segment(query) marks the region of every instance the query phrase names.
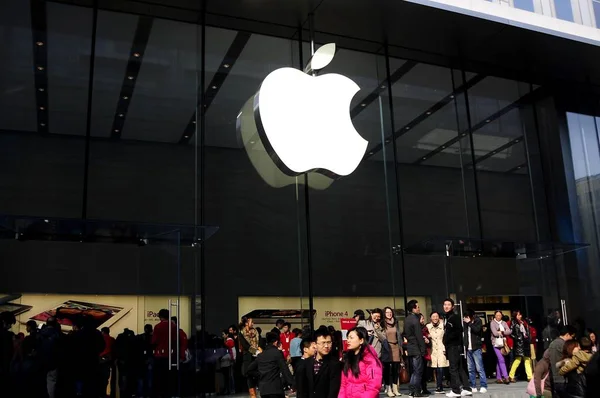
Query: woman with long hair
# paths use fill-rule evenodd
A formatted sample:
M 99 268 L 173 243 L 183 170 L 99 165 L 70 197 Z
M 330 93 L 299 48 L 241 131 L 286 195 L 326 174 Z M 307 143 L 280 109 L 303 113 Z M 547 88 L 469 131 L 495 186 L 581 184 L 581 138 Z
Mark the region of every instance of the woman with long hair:
M 515 374 L 521 363 L 523 360 L 528 382 L 533 376 L 531 353 L 531 338 L 528 324 L 523 320 L 523 316 L 521 312 L 517 310 L 512 312 L 511 333 L 513 340 L 513 349 L 515 358 L 509 373 L 509 378 L 510 382 L 515 382 Z
M 384 318 L 381 322 L 383 332 L 389 346 L 390 355 L 383 361 L 383 378 L 387 396 L 389 397 L 400 396 L 399 387 L 399 371 L 402 360 L 401 346 L 402 342 L 402 335 L 395 316 L 394 311 L 391 307 L 385 307 L 383 311 L 384 313 Z
M 355 327 L 348 332 L 347 339 L 347 350 L 344 355 L 342 377 L 340 390 L 338 398 L 377 398 L 381 387 L 382 377 L 382 366 L 375 351 L 368 343 L 368 333 L 366 329 L 361 327 Z
M 509 381 L 506 363 L 502 350 L 504 346 L 506 337 L 511 335 L 511 329 L 503 319 L 503 313 L 497 309 L 494 314 L 494 318 L 490 324 L 491 334 L 492 332 L 492 345 L 497 358 L 496 377 L 496 384 L 503 384 L 501 383 L 509 384 Z
M 256 393 L 257 381 L 255 378 L 248 374 L 248 369 L 260 351 L 259 344 L 259 337 L 257 331 L 255 330 L 252 318 L 242 317 L 240 325 L 240 333 L 239 344 L 243 359 L 242 366 L 242 375 L 246 378 L 249 394 L 251 398 L 256 398 Z

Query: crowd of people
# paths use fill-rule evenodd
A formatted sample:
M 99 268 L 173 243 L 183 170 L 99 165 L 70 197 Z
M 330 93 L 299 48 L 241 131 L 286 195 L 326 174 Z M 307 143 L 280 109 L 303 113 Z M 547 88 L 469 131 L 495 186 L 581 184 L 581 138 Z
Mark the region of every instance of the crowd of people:
M 177 327 L 177 321 L 166 309 L 159 312 L 160 322 L 155 326 L 147 325 L 139 336 L 127 328 L 114 339 L 107 328 L 98 331 L 85 316 L 74 319 L 72 330 L 65 334 L 56 318 L 49 318 L 40 328 L 35 321 L 26 322 L 27 336 L 11 333 L 16 318 L 9 312 L 0 314 L 0 384 L 6 396 L 47 397 L 106 397 L 108 391 L 113 398 L 120 390 L 120 397 L 161 397 L 186 396 L 186 386 L 191 391 L 216 392 L 222 395 L 247 392 L 251 397 L 278 398 L 294 395 L 299 398 L 373 398 L 383 394 L 388 397 L 401 397 L 400 384 L 408 384 L 408 396 L 429 397 L 428 383 L 433 382 L 436 394 L 444 394 L 449 397 L 471 396 L 475 392 L 486 393 L 490 377 L 498 384 L 508 384 L 526 380 L 522 387 L 533 397 L 583 398 L 593 396 L 600 388 L 598 343 L 594 331 L 557 322 L 549 324 L 539 340 L 536 330 L 520 311 L 513 311 L 510 317 L 497 310 L 488 325 L 470 309 L 459 314 L 452 299 L 446 299 L 442 305 L 443 311 L 423 315 L 418 301 L 408 301 L 403 323 L 396 319 L 396 312 L 390 307 L 354 311 L 354 327 L 344 332 L 329 326 L 294 328 L 282 319 L 277 320 L 274 328 L 264 335 L 251 318 L 244 317 L 239 325 L 232 325 L 218 336 L 204 336 L 198 345 Z M 537 356 L 543 345 L 543 355 Z
M 241 375 L 250 396 L 255 398 L 259 389 L 261 396 L 282 398 L 295 393 L 298 398 L 318 398 L 322 397 L 359 398 L 377 397 L 382 393 L 389 397 L 401 396 L 399 384 L 408 384 L 408 396 L 425 397 L 433 394 L 428 388 L 428 382 L 435 382 L 435 394 L 444 394 L 448 397 L 472 396 L 474 392 L 487 393 L 488 379 L 496 377 L 495 384 L 508 385 L 519 380 L 529 382 L 522 387 L 533 397 L 556 397 L 563 398 L 592 397 L 598 387 L 590 387 L 598 377 L 598 345 L 594 331 L 563 325 L 559 318 L 549 323 L 538 340 L 537 331 L 518 309 L 509 317 L 497 310 L 488 325 L 469 308 L 459 315 L 452 299 L 446 299 L 442 304 L 443 311 L 430 313 L 428 321 L 415 300 L 408 302 L 403 328 L 399 323 L 392 308 L 372 309 L 367 317 L 362 309 L 353 313 L 357 325 L 348 331 L 344 343 L 342 332 L 322 325 L 316 331 L 292 329 L 290 324 L 278 319 L 275 328 L 262 338 L 262 331 L 254 326 L 252 319 L 243 318 L 238 330 L 233 326 L 222 332 L 230 352 L 227 356 L 233 358 L 240 354 L 241 372 L 235 372 L 232 364 L 227 377 L 227 386 L 240 385 L 231 380 Z M 538 346 L 546 349 L 540 360 L 536 362 Z

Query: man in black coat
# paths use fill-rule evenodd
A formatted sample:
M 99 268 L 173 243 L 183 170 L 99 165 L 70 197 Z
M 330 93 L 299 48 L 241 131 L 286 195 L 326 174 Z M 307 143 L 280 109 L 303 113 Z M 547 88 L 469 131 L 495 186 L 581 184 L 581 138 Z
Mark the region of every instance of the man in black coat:
M 458 314 L 454 313 L 454 301 L 448 297 L 443 304 L 444 314 L 444 338 L 443 340 L 446 351 L 446 355 L 449 362 L 452 391 L 446 395 L 449 397 L 460 397 L 462 391 L 462 396 L 471 396 L 472 392 L 468 378 L 463 365 L 463 321 Z M 461 385 L 464 387 L 461 392 Z
M 338 358 L 331 357 L 330 353 L 332 348 L 332 338 L 329 332 L 326 328 L 321 328 L 316 331 L 314 336 L 316 341 L 317 352 L 315 356 L 300 361 L 297 367 L 295 375 L 297 390 L 297 398 L 337 398 L 339 392 L 341 381 L 341 367 Z
M 464 344 L 466 351 L 470 384 L 471 388 L 476 390 L 476 374 L 479 374 L 481 393 L 486 393 L 488 385 L 487 382 L 487 377 L 484 366 L 482 350 L 483 330 L 483 324 L 481 319 L 475 315 L 474 310 L 468 309 L 464 315 Z
M 407 314 L 404 326 L 404 334 L 407 341 L 407 350 L 409 358 L 413 371 L 410 379 L 409 390 L 409 396 L 418 397 L 429 396 L 422 394 L 421 390 L 423 373 L 425 368 L 424 357 L 426 354 L 426 345 L 423 337 L 422 326 L 420 322 L 420 308 L 417 300 L 412 300 L 407 303 Z
M 269 331 L 266 336 L 266 346 L 263 352 L 257 356 L 257 359 L 248 367 L 248 374 L 254 373 L 258 375 L 259 381 L 259 387 L 262 398 L 285 398 L 284 385 L 294 385 L 294 379 L 283 356 L 283 354 L 279 349 L 280 340 L 278 334 Z

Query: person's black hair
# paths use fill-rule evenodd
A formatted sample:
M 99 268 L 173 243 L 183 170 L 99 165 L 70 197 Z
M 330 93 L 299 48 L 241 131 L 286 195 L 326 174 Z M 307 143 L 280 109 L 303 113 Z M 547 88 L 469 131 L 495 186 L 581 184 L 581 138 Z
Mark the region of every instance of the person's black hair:
M 429 317 L 431 318 L 434 314 L 437 314 L 441 319 L 441 314 L 437 311 L 433 311 L 431 312 Z
M 407 306 L 406 311 L 411 314 L 416 307 L 418 303 L 418 301 L 416 300 L 410 300 L 407 304 Z
M 331 336 L 332 334 L 332 337 L 335 332 L 336 331 L 334 326 L 330 325 L 329 327 L 328 325 L 328 330 L 330 334 Z
M 523 314 L 519 311 L 521 310 L 513 310 L 511 314 L 512 319 L 515 319 L 516 320 L 519 313 Z
M 359 309 L 357 309 L 354 313 L 354 317 L 358 316 L 359 318 L 359 320 L 365 320 L 365 314 L 363 310 Z
M 505 315 L 501 312 L 503 311 L 497 310 L 494 312 L 494 318 L 496 314 L 499 313 L 503 316 Z
M 26 326 L 30 326 L 28 327 L 35 329 L 33 330 L 37 330 L 38 326 L 36 321 L 32 320 L 29 320 L 26 324 Z
M 344 353 L 343 361 L 344 363 L 343 368 L 343 372 L 346 377 L 350 371 L 355 378 L 358 378 L 360 375 L 360 363 L 363 359 L 368 345 L 369 345 L 367 341 L 368 337 L 368 333 L 366 329 L 362 327 L 356 327 L 349 330 L 348 333 L 349 334 L 353 332 L 357 334 L 358 338 L 363 340 L 363 343 L 360 347 L 358 354 L 355 353 L 354 350 L 349 350 Z M 382 365 L 377 358 L 377 363 L 380 367 Z
M 240 330 L 244 329 L 250 318 L 243 316 L 241 319 L 240 325 L 239 326 L 239 330 Z
M 146 324 L 144 327 L 144 332 L 149 332 L 147 331 L 152 332 L 153 330 L 153 326 L 150 324 Z
M 228 329 L 230 328 L 234 330 L 235 331 L 239 330 L 238 329 L 238 325 L 233 324 L 229 326 Z
M 286 321 L 283 325 L 283 327 L 286 327 L 287 325 L 289 331 L 291 328 L 291 323 L 287 322 Z
M 278 319 L 275 324 L 277 326 L 282 325 L 282 327 L 285 323 L 286 322 L 282 319 Z
M 255 328 L 259 336 L 260 335 L 262 334 L 262 328 L 258 327 Z
M 301 342 L 302 351 L 304 354 L 304 349 L 309 349 L 314 342 L 313 341 L 311 338 L 303 338 Z
M 577 334 L 577 330 L 574 326 L 570 325 L 563 325 L 560 329 L 559 333 L 561 337 L 562 336 L 569 335 L 574 336 Z
M 331 337 L 331 335 L 326 327 L 323 326 L 316 330 L 314 333 L 313 341 L 317 341 L 318 337 Z
M 376 308 L 371 311 L 371 315 L 376 314 L 374 313 L 378 313 L 383 319 L 383 312 L 380 308 Z
M 165 309 L 161 309 L 158 314 L 160 319 L 165 319 L 165 320 L 169 319 L 169 310 Z
M 475 317 L 475 312 L 471 309 L 467 309 L 464 314 L 464 316 L 470 318 L 472 321 Z
M 302 330 L 298 328 L 294 328 L 292 332 L 296 337 L 301 337 L 302 335 Z
M 268 332 L 266 335 L 266 341 L 267 345 L 273 345 L 273 343 L 278 342 L 280 342 L 280 338 L 277 334 L 272 332 Z
M 177 322 L 177 317 L 176 316 L 172 316 L 171 319 L 171 321 L 175 322 L 176 324 Z
M 591 351 L 593 345 L 589 337 L 582 337 L 579 342 L 581 350 L 586 351 Z
M 14 314 L 13 313 L 8 311 L 5 311 L 0 314 L 0 321 L 4 323 L 5 325 L 10 326 L 14 325 L 16 323 L 16 319 Z
M 46 325 L 52 327 L 57 328 L 61 327 L 60 326 L 56 318 L 54 317 L 49 317 L 46 322 Z
M 448 302 L 450 302 L 453 308 L 455 305 L 455 303 L 453 299 L 448 297 L 449 298 L 444 299 L 443 303 Z
M 83 316 L 79 314 L 75 316 L 74 315 L 72 322 L 73 326 L 77 327 L 78 328 L 83 328 L 85 324 L 85 321 Z
M 510 319 L 508 315 L 503 315 L 502 319 L 504 322 L 508 322 Z
M 110 334 L 110 329 L 108 327 L 104 327 L 101 329 L 101 333 L 102 332 L 106 334 Z

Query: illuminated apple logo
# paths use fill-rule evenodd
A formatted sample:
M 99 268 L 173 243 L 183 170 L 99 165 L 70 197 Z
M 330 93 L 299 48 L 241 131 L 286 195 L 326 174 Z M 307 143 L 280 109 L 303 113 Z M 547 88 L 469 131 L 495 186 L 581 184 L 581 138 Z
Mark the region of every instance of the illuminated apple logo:
M 356 169 L 363 157 L 368 144 L 355 129 L 351 121 L 350 110 L 351 100 L 360 88 L 353 80 L 339 74 L 326 74 L 319 76 L 312 76 L 314 72 L 327 66 L 335 55 L 335 44 L 327 44 L 318 49 L 304 72 L 293 68 L 283 68 L 275 70 L 264 79 L 258 92 L 254 97 L 253 108 L 254 121 L 263 145 L 271 158 L 283 173 L 293 176 L 309 172 L 317 172 L 333 178 L 349 175 Z

